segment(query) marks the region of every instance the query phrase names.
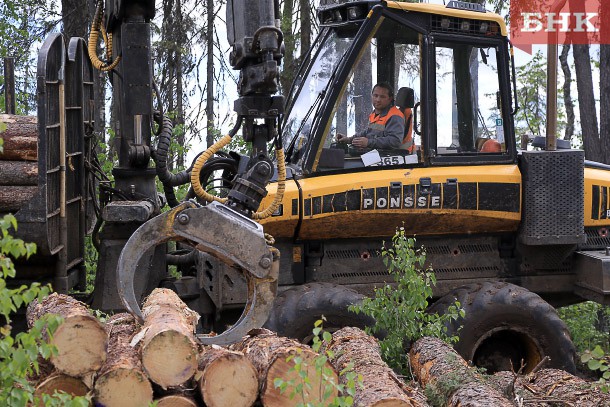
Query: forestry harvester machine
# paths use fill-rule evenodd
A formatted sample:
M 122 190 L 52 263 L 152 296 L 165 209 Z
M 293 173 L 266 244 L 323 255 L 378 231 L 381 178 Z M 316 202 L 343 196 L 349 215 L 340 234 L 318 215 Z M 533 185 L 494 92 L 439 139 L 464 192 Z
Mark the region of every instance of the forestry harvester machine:
M 461 338 L 455 347 L 465 358 L 492 371 L 526 363 L 526 371 L 549 355 L 551 366 L 574 371 L 574 346 L 554 307 L 589 300 L 610 302 L 610 166 L 585 161 L 583 152 L 536 139 L 537 151 L 518 150 L 514 126 L 516 85 L 513 53 L 503 18 L 475 4 L 450 1 L 446 6 L 406 2 L 322 0 L 317 13 L 320 33 L 303 61 L 285 98 L 276 95 L 283 46 L 277 1 L 230 0 L 226 10 L 231 65 L 240 71 L 239 96 L 235 102 L 236 124 L 231 132 L 198 157 L 190 169 L 173 175 L 166 169 L 171 122 L 161 115 L 152 74 L 150 20 L 154 14 L 154 0 L 108 0 L 96 17 L 88 48 L 82 39 L 71 39 L 67 46 L 59 33 L 45 41 L 38 64 L 39 193 L 16 214 L 22 238 L 38 243 L 39 255 L 17 269 L 21 280 L 52 279 L 55 290 L 65 292 L 84 288 L 84 236 L 92 230 L 99 254 L 91 306 L 106 311 L 125 309 L 141 318 L 139 303 L 154 287 L 170 287 L 202 315 L 201 332 L 229 328 L 216 337 L 198 336 L 203 343 L 229 343 L 262 324 L 282 334 L 306 340 L 316 319 L 324 314 L 326 329 L 372 323 L 368 319 L 347 311 L 347 305 L 374 293 L 374 287 L 393 282 L 379 251 L 400 226 L 423 246 L 437 279 L 433 311 L 442 312 L 457 299 L 467 313 L 448 328 Z M 352 134 L 367 124 L 372 84 L 383 81 L 395 86 L 395 104 L 404 112 L 406 132 L 412 134 L 417 149 L 363 150 L 335 142 L 335 133 Z M 96 178 L 92 122 L 93 68 L 107 71 L 114 91 L 118 164 L 112 171 L 114 183 Z M 239 131 L 252 150 L 249 156 L 219 151 Z M 113 47 L 103 62 L 97 58 L 95 48 L 99 34 Z M 178 203 L 171 188 L 190 182 L 189 200 Z M 177 266 L 182 277 L 170 277 L 167 265 Z M 157 176 L 165 191 L 164 197 L 155 190 Z M 177 251 L 167 252 L 168 241 L 177 241 Z

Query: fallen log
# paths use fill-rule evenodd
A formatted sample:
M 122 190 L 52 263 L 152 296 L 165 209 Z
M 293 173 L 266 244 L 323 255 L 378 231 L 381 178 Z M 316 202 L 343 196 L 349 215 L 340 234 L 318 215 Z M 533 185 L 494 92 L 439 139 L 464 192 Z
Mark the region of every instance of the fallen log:
M 199 362 L 199 372 L 196 376 L 202 398 L 207 407 L 221 407 L 225 406 L 238 407 L 248 407 L 254 404 L 258 395 L 258 380 L 256 371 L 248 358 L 242 353 L 215 346 L 205 347 L 200 355 Z
M 137 351 L 129 344 L 137 329 L 134 317 L 126 313 L 121 313 L 110 317 L 106 323 L 105 327 L 109 337 L 108 348 L 108 355 L 106 361 L 99 371 L 94 386 L 94 400 L 97 405 L 112 407 L 148 406 L 153 401 L 153 389 L 142 368 Z
M 358 328 L 346 327 L 334 333 L 331 341 L 324 349 L 330 351 L 332 356 L 330 360 L 336 371 L 340 372 L 349 369 L 358 375 L 362 377 L 362 385 L 355 387 L 354 406 L 398 406 L 413 407 L 428 406 L 425 395 L 415 386 L 404 383 L 387 364 L 383 361 L 381 357 L 379 344 L 376 339 Z M 342 386 L 347 384 L 346 375 L 342 375 L 339 379 Z
M 431 404 L 455 407 L 462 406 L 484 406 L 510 407 L 514 405 L 503 394 L 491 386 L 484 384 L 482 376 L 468 366 L 465 360 L 447 344 L 438 338 L 424 337 L 415 342 L 409 353 L 409 358 L 413 372 L 420 384 L 424 387 L 428 400 Z
M 157 288 L 149 296 L 144 303 L 142 309 L 145 321 L 141 330 L 134 337 L 130 345 L 139 347 L 143 367 L 149 378 L 163 388 L 178 386 L 184 383 L 194 375 L 197 369 L 198 346 L 195 340 L 194 334 L 199 315 L 186 306 L 173 290 Z
M 73 377 L 58 373 L 56 373 L 47 377 L 36 386 L 34 394 L 35 400 L 37 400 L 37 406 L 44 406 L 43 395 L 52 395 L 56 392 L 64 392 L 73 396 L 85 396 L 89 391 L 89 389 L 82 380 Z
M 37 161 L 37 149 L 38 135 L 37 118 L 34 116 L 24 116 L 0 114 L 0 136 L 3 140 L 3 151 L 0 155 L 0 160 L 18 160 Z
M 35 186 L 38 182 L 38 167 L 37 163 L 28 161 L 0 161 L 0 186 L 6 186 L 10 185 L 17 186 Z
M 231 346 L 232 350 L 241 352 L 249 358 L 256 370 L 258 377 L 260 396 L 260 400 L 265 407 L 280 407 L 295 406 L 301 403 L 305 405 L 312 403 L 316 405 L 333 400 L 339 394 L 334 387 L 327 394 L 321 375 L 316 371 L 315 362 L 318 355 L 309 347 L 289 338 L 279 337 L 274 333 L 266 329 L 252 330 L 242 341 Z M 284 392 L 273 384 L 276 379 L 281 379 L 285 382 L 294 381 L 294 386 L 287 386 Z M 333 367 L 327 361 L 323 367 L 329 370 L 336 384 L 338 379 Z M 297 360 L 301 360 L 300 367 L 301 372 L 297 372 L 295 365 Z M 298 393 L 296 387 L 303 384 L 303 390 Z M 299 373 L 308 378 L 300 377 Z M 305 385 L 306 380 L 309 385 Z
M 180 395 L 169 395 L 156 400 L 155 401 L 157 407 L 197 407 L 195 400 L 189 397 Z M 227 407 L 231 407 L 231 405 L 227 405 Z
M 86 305 L 67 295 L 53 293 L 41 301 L 35 300 L 28 306 L 26 313 L 28 326 L 32 327 L 35 322 L 43 316 L 49 314 L 59 315 L 63 320 L 53 335 L 51 342 L 57 349 L 57 353 L 51 356 L 50 360 L 58 372 L 75 377 L 83 376 L 100 368 L 106 359 L 106 353 L 108 338 L 102 323 L 90 314 Z
M 562 370 L 554 369 L 543 369 L 537 372 L 522 376 L 511 372 L 498 372 L 490 378 L 489 383 L 510 396 L 522 399 L 525 405 L 536 407 L 550 407 L 558 405 L 580 406 L 584 407 L 597 406 L 610 406 L 610 395 L 601 391 L 595 384 L 586 381 Z
M 2 186 L 0 189 L 0 212 L 15 212 L 22 208 L 38 191 L 38 186 Z

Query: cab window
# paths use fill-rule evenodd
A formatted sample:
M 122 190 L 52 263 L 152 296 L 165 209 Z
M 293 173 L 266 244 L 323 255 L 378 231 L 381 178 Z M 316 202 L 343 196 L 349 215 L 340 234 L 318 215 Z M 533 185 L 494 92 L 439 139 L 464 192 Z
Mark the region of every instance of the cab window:
M 431 146 L 435 155 L 503 154 L 506 150 L 504 135 L 504 122 L 501 112 L 499 98 L 499 79 L 497 65 L 498 48 L 486 45 L 478 46 L 462 43 L 437 42 L 435 49 L 436 83 L 436 118 L 435 122 L 436 130 L 436 146 Z
M 325 135 L 325 139 L 320 154 L 316 171 L 322 171 L 372 166 L 392 166 L 418 163 L 417 146 L 408 151 L 404 148 L 391 149 L 369 148 L 358 148 L 349 143 L 338 143 L 335 135 L 339 133 L 352 137 L 369 126 L 369 115 L 373 112 L 372 97 L 372 87 L 380 81 L 389 84 L 393 89 L 393 99 L 392 106 L 396 106 L 404 116 L 403 121 L 404 130 L 401 139 L 407 136 L 407 126 L 414 125 L 413 105 L 420 100 L 421 88 L 421 47 L 422 37 L 420 33 L 388 18 L 383 18 L 361 51 L 344 84 L 342 92 L 335 105 Z M 415 132 L 411 131 L 412 143 L 421 146 L 421 140 Z M 376 151 L 368 161 L 364 155 L 372 150 Z M 408 94 L 407 100 L 396 98 Z

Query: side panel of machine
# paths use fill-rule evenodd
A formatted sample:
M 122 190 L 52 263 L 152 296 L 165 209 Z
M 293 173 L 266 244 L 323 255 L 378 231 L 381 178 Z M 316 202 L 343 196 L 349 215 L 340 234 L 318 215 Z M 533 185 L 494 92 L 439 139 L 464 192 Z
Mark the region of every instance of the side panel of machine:
M 298 239 L 311 240 L 349 238 L 368 238 L 392 236 L 397 227 L 404 226 L 408 232 L 418 235 L 513 232 L 518 229 L 521 217 L 521 176 L 517 165 L 498 165 L 494 166 L 475 166 L 379 170 L 314 177 L 298 180 L 302 190 L 302 201 L 295 201 L 300 198 L 287 192 L 284 198 L 284 207 L 293 208 L 292 212 L 271 218 L 263 223 L 267 231 L 280 230 L 274 225 L 284 223 L 296 215 L 295 209 L 301 210 L 302 222 L 298 235 Z

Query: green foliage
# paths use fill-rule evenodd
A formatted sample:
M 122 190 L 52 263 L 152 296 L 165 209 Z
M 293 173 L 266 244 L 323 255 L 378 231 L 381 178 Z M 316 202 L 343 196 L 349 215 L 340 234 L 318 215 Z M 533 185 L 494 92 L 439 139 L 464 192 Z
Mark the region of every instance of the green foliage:
M 405 353 L 405 344 L 425 336 L 437 337 L 451 343 L 457 341 L 457 336 L 448 336 L 445 324 L 465 315 L 458 302 L 452 305 L 443 316 L 426 312 L 433 293 L 432 288 L 436 283 L 435 275 L 430 268 L 424 269 L 426 256 L 423 249 L 415 249 L 415 238 L 407 237 L 404 228 L 399 228 L 392 239 L 392 247 L 382 249 L 383 260 L 396 284 L 376 288 L 374 298 L 365 298 L 361 305 L 350 306 L 350 310 L 358 313 L 362 312 L 374 318 L 376 322 L 374 326 L 365 328 L 368 334 L 384 331 L 388 334 L 380 343 L 383 359 L 394 369 L 407 377 L 411 377 L 408 359 Z
M 288 362 L 292 361 L 295 365 L 288 371 L 297 374 L 295 379 L 274 378 L 274 386 L 280 389 L 282 394 L 290 389 L 290 399 L 297 397 L 302 400 L 296 407 L 348 407 L 353 405 L 356 386 L 361 386 L 362 378 L 353 371 L 353 365 L 349 364 L 338 374 L 345 378 L 346 385 L 336 383 L 333 370 L 327 366 L 328 360 L 334 358 L 334 352 L 327 350 L 317 356 L 314 360 L 314 365 L 317 376 L 321 378 L 323 400 L 319 403 L 305 402 L 305 395 L 311 390 L 310 371 L 310 366 L 302 356 L 302 351 L 298 350 L 296 355 L 292 355 L 287 358 Z M 324 331 L 322 326 L 323 320 L 318 320 L 314 324 L 312 349 L 318 354 L 325 344 L 329 344 L 333 337 L 328 331 Z M 339 392 L 339 396 L 332 397 L 335 390 Z
M 605 352 L 610 352 L 608 328 L 610 324 L 610 308 L 604 306 L 594 302 L 589 301 L 569 306 L 559 308 L 558 313 L 570 330 L 571 336 L 578 352 L 592 349 L 599 345 Z
M 36 374 L 39 370 L 38 358 L 48 359 L 57 350 L 41 339 L 45 337 L 51 338 L 53 333 L 61 322 L 60 318 L 56 316 L 47 316 L 36 321 L 29 332 L 21 332 L 13 337 L 11 330 L 11 314 L 15 313 L 20 308 L 27 305 L 35 299 L 41 299 L 50 293 L 50 287 L 35 283 L 28 287 L 24 285 L 17 288 L 8 288 L 7 279 L 15 277 L 16 272 L 12 259 L 24 256 L 28 257 L 36 251 L 35 244 L 25 243 L 20 239 L 13 238 L 9 232 L 12 229 L 17 230 L 17 222 L 13 215 L 5 215 L 0 221 L 0 266 L 1 270 L 0 281 L 0 314 L 4 317 L 5 325 L 0 328 L 0 405 L 13 406 L 24 406 L 34 402 L 34 388 L 27 378 Z M 61 406 L 76 407 L 89 405 L 90 399 L 83 397 L 73 398 L 64 394 L 53 396 L 45 396 L 44 401 L 45 406 Z
M 538 51 L 527 64 L 517 67 L 517 96 L 520 108 L 517 112 L 515 119 L 515 133 L 519 136 L 523 134 L 527 134 L 532 138 L 536 136 L 545 136 L 546 132 L 546 85 L 547 77 L 546 56 L 542 52 Z M 558 104 L 558 133 L 562 131 L 565 126 L 565 109 L 562 102 L 563 98 L 558 98 L 557 102 Z
M 600 384 L 601 390 L 607 393 L 610 392 L 610 368 L 608 360 L 604 357 L 606 356 L 603 349 L 599 346 L 596 346 L 592 351 L 586 350 L 581 356 L 581 361 L 587 365 L 589 369 L 595 371 L 599 371 L 601 376 L 598 382 Z

